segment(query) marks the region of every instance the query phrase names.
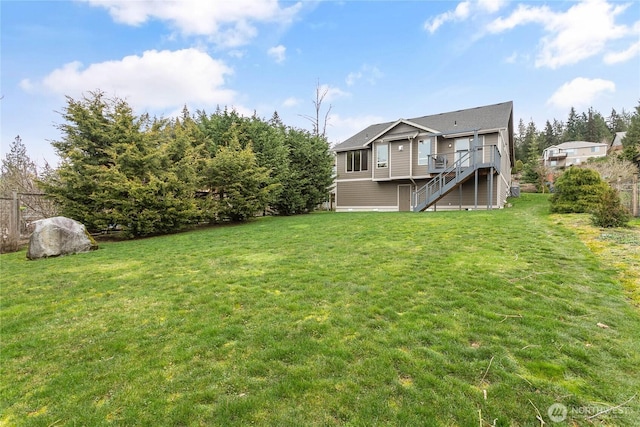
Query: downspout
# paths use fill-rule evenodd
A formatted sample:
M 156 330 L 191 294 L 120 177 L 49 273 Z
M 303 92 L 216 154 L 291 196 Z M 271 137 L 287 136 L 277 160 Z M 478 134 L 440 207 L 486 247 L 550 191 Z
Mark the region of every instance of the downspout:
M 409 178 L 413 185 L 412 191 L 411 204 L 412 211 L 416 204 L 416 200 L 417 185 L 414 179 L 413 178 L 413 168 L 412 170 L 413 162 L 413 142 L 414 138 L 409 138 L 410 144 L 410 163 Z

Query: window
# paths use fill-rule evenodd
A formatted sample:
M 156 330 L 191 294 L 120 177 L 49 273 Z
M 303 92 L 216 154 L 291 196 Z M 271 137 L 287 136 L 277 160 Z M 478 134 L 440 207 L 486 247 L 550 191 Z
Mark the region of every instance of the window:
M 591 151 L 592 153 L 596 153 L 600 151 L 600 147 L 598 146 L 593 146 L 595 147 L 591 147 Z
M 419 140 L 418 145 L 418 165 L 429 165 L 429 159 L 431 155 L 431 139 L 429 138 L 424 140 Z
M 347 152 L 346 168 L 347 172 L 353 172 L 364 171 L 368 170 L 368 150 L 356 150 Z
M 383 144 L 385 145 L 379 145 L 378 144 L 376 153 L 377 155 L 377 167 L 380 168 L 384 168 L 388 167 L 388 153 L 389 155 L 388 149 L 389 145 Z

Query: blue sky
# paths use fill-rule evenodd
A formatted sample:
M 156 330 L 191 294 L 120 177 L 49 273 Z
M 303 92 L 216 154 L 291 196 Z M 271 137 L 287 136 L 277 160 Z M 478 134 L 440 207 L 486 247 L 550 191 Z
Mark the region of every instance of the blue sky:
M 310 129 L 310 123 L 302 116 L 314 114 L 313 101 L 318 83 L 326 94 L 323 112 L 331 105 L 327 130 L 328 140 L 335 144 L 371 124 L 513 100 L 515 119 L 533 120 L 541 127 L 547 119 L 565 120 L 572 105 L 581 113 L 591 106 L 607 117 L 612 109 L 632 111 L 640 100 L 640 1 L 605 0 L 512 2 L 501 0 L 427 1 L 327 1 L 227 0 L 138 1 L 134 0 L 0 1 L 1 10 L 1 152 L 3 158 L 16 135 L 20 135 L 32 160 L 58 163 L 49 141 L 61 138 L 55 125 L 60 123 L 66 95 L 78 99 L 86 92 L 98 89 L 127 100 L 135 112 L 170 117 L 185 106 L 213 113 L 218 105 L 268 119 L 276 110 L 287 125 Z

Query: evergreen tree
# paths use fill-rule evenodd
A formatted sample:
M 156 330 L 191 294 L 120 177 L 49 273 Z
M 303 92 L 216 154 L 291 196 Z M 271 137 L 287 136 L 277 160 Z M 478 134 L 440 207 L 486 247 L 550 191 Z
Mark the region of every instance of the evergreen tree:
M 45 183 L 47 193 L 59 203 L 63 214 L 84 223 L 90 231 L 100 231 L 115 227 L 123 231 L 125 236 L 140 236 L 177 230 L 190 223 L 194 215 L 194 184 L 192 178 L 186 178 L 189 173 L 187 165 L 192 162 L 187 144 L 181 148 L 182 141 L 166 129 L 166 121 L 151 120 L 147 114 L 137 118 L 128 104 L 119 98 L 107 99 L 103 92 L 95 92 L 79 100 L 67 98 L 67 105 L 62 114 L 66 122 L 59 127 L 63 135 L 62 140 L 53 143 L 62 162 L 53 178 Z
M 534 123 L 530 122 L 527 130 L 526 143 L 528 147 L 527 160 L 524 166 L 522 178 L 524 182 L 539 184 L 541 178 L 539 173 L 541 161 L 537 131 Z
M 560 213 L 578 213 L 591 212 L 597 207 L 608 188 L 610 188 L 608 184 L 602 180 L 597 172 L 591 169 L 575 167 L 570 167 L 555 181 L 555 192 L 550 199 L 551 205 L 551 212 Z
M 585 140 L 591 142 L 610 142 L 612 135 L 608 128 L 605 120 L 600 113 L 595 111 L 591 108 L 588 109 L 587 119 L 585 133 Z
M 233 126 L 229 138 L 224 144 L 219 146 L 217 153 L 208 163 L 206 181 L 212 192 L 213 201 L 212 208 L 215 212 L 217 220 L 245 221 L 265 209 L 270 198 L 271 192 L 277 184 L 270 183 L 269 171 L 265 168 L 259 166 L 255 155 L 250 145 L 242 148 L 239 141 L 237 128 Z
M 527 129 L 522 118 L 520 119 L 517 126 L 517 132 L 514 136 L 515 151 L 515 155 L 516 159 L 519 159 L 525 161 L 527 158 L 528 151 L 525 145 L 525 138 Z
M 13 192 L 21 193 L 20 200 L 21 207 L 25 212 L 38 217 L 43 218 L 54 216 L 57 214 L 57 207 L 52 201 L 37 195 L 42 193 L 41 186 L 41 182 L 47 180 L 54 172 L 47 162 L 41 170 L 40 170 L 36 164 L 27 153 L 26 147 L 18 135 L 11 144 L 9 151 L 2 161 L 0 169 L 0 195 L 7 197 L 11 197 Z
M 10 195 L 12 191 L 23 193 L 31 193 L 39 191 L 36 185 L 38 174 L 38 169 L 36 165 L 27 154 L 26 147 L 19 136 L 16 137 L 10 146 L 9 151 L 2 161 L 0 169 L 0 193 L 6 196 Z
M 545 128 L 542 135 L 541 146 L 540 148 L 543 150 L 549 147 L 557 144 L 558 142 L 553 125 L 552 125 L 548 119 L 545 124 Z
M 289 152 L 289 165 L 288 172 L 282 182 L 283 186 L 280 196 L 274 206 L 278 213 L 284 215 L 298 214 L 312 211 L 319 204 L 327 200 L 332 182 L 332 176 L 333 158 L 329 151 L 328 143 L 324 137 L 311 135 L 309 132 L 292 128 L 289 128 L 286 133 L 286 142 Z
M 554 118 L 553 123 L 554 135 L 556 143 L 557 144 L 561 143 L 562 141 L 562 137 L 565 131 L 565 127 L 563 122 L 558 120 Z
M 530 120 L 526 130 L 524 146 L 526 147 L 527 151 L 527 157 L 531 158 L 534 152 L 537 157 L 541 152 L 538 136 L 538 131 L 534 121 Z
M 625 120 L 623 116 L 618 114 L 615 109 L 612 109 L 610 116 L 607 118 L 606 123 L 609 130 L 612 135 L 618 132 L 623 132 L 627 130 L 628 125 Z
M 640 153 L 640 103 L 635 108 L 635 113 L 631 117 L 629 126 L 626 135 L 622 140 L 623 150 L 623 156 L 627 159 L 633 161 L 636 156 Z
M 565 128 L 565 132 L 563 136 L 563 142 L 572 141 L 579 141 L 584 139 L 586 116 L 577 114 L 574 107 L 571 107 Z

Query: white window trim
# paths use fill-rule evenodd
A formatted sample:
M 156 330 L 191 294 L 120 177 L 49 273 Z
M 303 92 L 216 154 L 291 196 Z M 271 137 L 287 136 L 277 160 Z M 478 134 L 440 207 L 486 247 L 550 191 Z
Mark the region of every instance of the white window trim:
M 389 149 L 389 145 L 390 144 L 387 143 L 383 144 L 378 144 L 376 147 L 376 168 L 379 169 L 384 169 L 389 167 L 389 161 L 390 163 L 389 154 L 390 150 Z M 381 163 L 379 159 L 380 148 L 382 148 L 383 147 L 387 148 L 386 149 L 386 157 L 387 157 L 386 161 L 383 166 L 380 165 Z

